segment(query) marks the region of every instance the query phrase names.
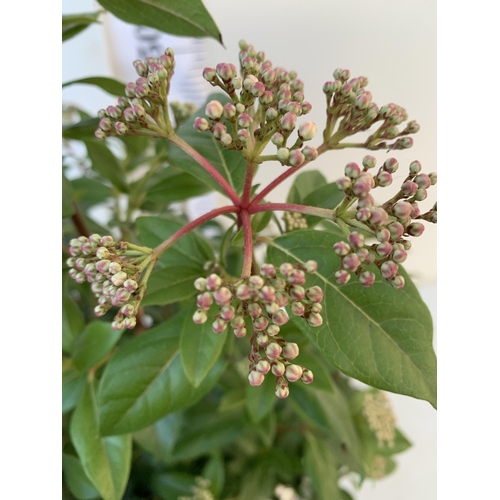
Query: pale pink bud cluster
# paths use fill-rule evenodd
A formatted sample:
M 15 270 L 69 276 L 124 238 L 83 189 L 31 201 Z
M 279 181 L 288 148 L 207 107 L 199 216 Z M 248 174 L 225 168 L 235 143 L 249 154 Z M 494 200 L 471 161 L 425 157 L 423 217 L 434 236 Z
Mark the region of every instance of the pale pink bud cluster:
M 337 185 L 345 194 L 345 201 L 352 205 L 357 200 L 355 216 L 356 225 L 363 227 L 376 238 L 377 243 L 365 246 L 363 233 L 355 232 L 351 233 L 348 242 L 341 241 L 334 244 L 334 251 L 340 258 L 340 267 L 335 274 L 336 283 L 345 284 L 351 279 L 351 273 L 355 273 L 362 285 L 368 287 L 375 282 L 375 274 L 362 266 L 376 264 L 384 278 L 396 288 L 404 288 L 404 278 L 398 272 L 398 265 L 403 263 L 407 257 L 407 252 L 411 247 L 410 236 L 419 237 L 426 227 L 415 218 L 437 223 L 437 204 L 427 213 L 420 215 L 419 201 L 427 198 L 427 189 L 438 181 L 435 173 L 428 174 L 422 173 L 420 161 L 413 161 L 409 167 L 409 174 L 404 180 L 398 193 L 393 197 L 378 207 L 371 193 L 372 188 L 389 186 L 392 181 L 392 174 L 398 170 L 399 164 L 395 158 L 388 158 L 374 176 L 367 171 L 376 166 L 376 159 L 371 156 L 365 156 L 361 167 L 354 163 L 347 164 L 344 171 L 345 176 L 337 181 Z
M 124 91 L 125 97 L 120 97 L 116 106 L 111 106 L 98 112 L 99 126 L 95 133 L 96 138 L 101 140 L 108 136 L 140 135 L 151 135 L 153 128 L 162 128 L 163 121 L 163 108 L 166 104 L 171 79 L 174 73 L 175 64 L 174 51 L 168 47 L 160 57 L 148 57 L 144 61 L 138 60 L 133 63 L 135 69 L 139 77 L 136 81 L 127 84 Z M 192 106 L 184 107 L 177 105 L 173 109 L 177 121 L 186 119 L 189 113 L 194 111 Z
M 220 63 L 214 68 L 206 67 L 203 72 L 203 76 L 212 86 L 220 87 L 232 100 L 224 105 L 217 101 L 210 101 L 205 110 L 207 118 L 197 118 L 193 126 L 200 132 L 210 131 L 217 140 L 227 149 L 242 150 L 249 153 L 252 148 L 258 148 L 260 152 L 269 141 L 276 145 L 278 152 L 278 160 L 284 165 L 299 167 L 306 161 L 314 161 L 319 154 L 313 146 L 302 147 L 304 142 L 313 139 L 317 131 L 316 123 L 309 121 L 298 124 L 298 118 L 310 112 L 313 106 L 305 100 L 303 92 L 304 84 L 293 71 L 289 72 L 280 67 L 274 67 L 263 52 L 258 52 L 243 40 L 240 44 L 240 76 L 238 76 L 236 67 L 229 63 Z M 286 142 L 298 125 L 297 140 L 287 149 Z M 259 123 L 254 123 L 255 116 L 259 116 Z
M 138 257 L 131 258 L 127 256 L 128 243 L 124 242 L 115 242 L 111 236 L 102 237 L 96 233 L 88 237 L 82 236 L 71 240 L 69 251 L 71 255 L 66 264 L 70 267 L 69 274 L 78 283 L 90 282 L 92 291 L 99 301 L 93 312 L 98 316 L 104 316 L 112 306 L 120 308 L 112 323 L 114 329 L 119 330 L 125 327 L 131 329 L 135 327 L 137 314 L 140 302 L 145 294 L 145 284 L 140 282 L 141 274 Z M 142 261 L 147 256 L 144 254 Z
M 250 356 L 249 381 L 251 385 L 260 385 L 269 371 L 279 378 L 281 385 L 301 379 L 305 383 L 310 383 L 313 377 L 310 371 L 289 362 L 300 354 L 297 344 L 287 342 L 278 336 L 281 327 L 289 321 L 290 314 L 302 317 L 312 326 L 320 326 L 323 320 L 320 314 L 322 308 L 323 290 L 318 286 L 305 287 L 306 275 L 316 273 L 317 263 L 313 260 L 298 264 L 284 263 L 278 268 L 271 264 L 262 264 L 259 275 L 254 275 L 246 279 L 241 279 L 233 283 L 224 280 L 216 274 L 212 274 L 206 278 L 198 278 L 194 284 L 199 293 L 197 297 L 197 309 L 193 316 L 194 323 L 201 324 L 209 320 L 209 310 L 215 305 L 219 308 L 212 320 L 212 330 L 216 333 L 223 333 L 230 324 L 236 337 L 243 337 L 250 333 L 252 349 Z
M 350 78 L 350 70 L 336 69 L 333 74 L 334 80 L 326 82 L 323 87 L 327 102 L 327 113 L 329 121 L 342 119 L 337 130 L 350 136 L 369 129 L 376 123 L 381 122 L 379 128 L 366 140 L 364 147 L 374 150 L 383 149 L 406 149 L 412 146 L 413 142 L 407 135 L 418 132 L 420 126 L 414 121 L 410 121 L 401 132 L 397 126 L 409 118 L 405 109 L 393 103 L 379 107 L 372 101 L 372 93 L 366 90 L 368 79 L 364 77 Z M 387 142 L 396 139 L 393 143 Z

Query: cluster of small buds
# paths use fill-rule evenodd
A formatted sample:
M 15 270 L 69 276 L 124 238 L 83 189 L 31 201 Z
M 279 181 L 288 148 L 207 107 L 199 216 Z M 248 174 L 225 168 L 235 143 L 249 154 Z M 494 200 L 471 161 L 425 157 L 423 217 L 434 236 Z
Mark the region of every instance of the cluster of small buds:
M 146 290 L 145 284 L 140 282 L 141 276 L 141 269 L 138 264 L 144 261 L 149 254 L 142 254 L 139 258 L 136 251 L 130 252 L 130 245 L 126 242 L 115 242 L 112 236 L 101 236 L 96 233 L 88 237 L 82 236 L 71 240 L 69 251 L 71 256 L 66 263 L 70 267 L 69 274 L 79 284 L 86 282 L 91 283 L 91 289 L 98 300 L 98 304 L 94 310 L 96 316 L 103 316 L 113 306 L 120 308 L 112 323 L 112 327 L 117 330 L 124 328 L 133 329 L 136 325 L 138 309 Z
M 375 434 L 379 447 L 383 447 L 386 443 L 388 447 L 393 448 L 396 434 L 395 427 L 396 419 L 388 398 L 385 393 L 378 391 L 375 392 L 366 392 L 364 396 L 362 412 L 367 421 L 370 428 Z
M 403 288 L 405 283 L 403 275 L 398 274 L 398 264 L 402 264 L 407 259 L 407 252 L 411 247 L 411 242 L 408 237 L 419 237 L 424 231 L 425 227 L 418 219 L 437 223 L 437 203 L 428 213 L 420 214 L 418 202 L 427 198 L 427 188 L 437 183 L 437 173 L 421 173 L 420 161 L 412 161 L 409 167 L 409 174 L 404 180 L 398 193 L 389 200 L 380 206 L 376 206 L 371 190 L 376 187 L 387 187 L 393 182 L 392 174 L 397 171 L 399 164 L 395 158 L 388 158 L 373 176 L 368 170 L 375 167 L 376 159 L 371 156 L 364 156 L 361 169 L 355 162 L 347 164 L 344 171 L 345 176 L 337 180 L 336 184 L 345 194 L 344 204 L 350 206 L 357 201 L 356 211 L 353 213 L 357 227 L 362 227 L 375 236 L 378 242 L 370 245 L 365 245 L 365 238 L 361 232 L 352 232 L 346 241 L 337 242 L 334 246 L 334 251 L 341 259 L 341 267 L 335 273 L 336 283 L 343 284 L 348 283 L 352 271 L 356 274 L 361 284 L 369 288 L 375 281 L 375 274 L 363 268 L 363 265 L 376 264 L 384 278 L 396 288 Z M 339 217 L 344 218 L 347 214 L 340 213 Z
M 167 48 L 164 54 L 157 58 L 148 56 L 144 61 L 136 60 L 133 64 L 139 77 L 136 81 L 127 84 L 124 91 L 125 97 L 120 97 L 116 106 L 110 106 L 105 109 L 101 109 L 97 114 L 100 119 L 99 126 L 95 133 L 96 138 L 100 140 L 110 136 L 141 135 L 156 136 L 159 129 L 166 130 L 165 115 L 168 115 L 167 97 L 175 66 L 174 52 L 172 48 Z
M 303 215 L 297 212 L 293 212 L 285 211 L 283 215 L 283 219 L 285 223 L 287 233 L 288 232 L 300 229 L 308 229 L 307 221 Z
M 387 459 L 381 455 L 377 454 L 373 456 L 372 462 L 366 469 L 368 476 L 374 479 L 381 479 L 386 476 L 386 471 Z
M 286 143 L 297 126 L 297 118 L 308 113 L 313 107 L 304 99 L 304 85 L 294 71 L 287 71 L 280 67 L 274 68 L 263 52 L 258 52 L 244 41 L 240 41 L 240 78 L 236 66 L 229 63 L 220 63 L 214 68 L 204 68 L 203 77 L 213 86 L 220 87 L 232 100 L 225 105 L 215 99 L 209 102 L 204 110 L 207 118 L 197 117 L 193 126 L 200 132 L 209 131 L 226 149 L 242 150 L 253 158 L 256 152 L 260 153 L 269 142 L 275 145 L 277 159 L 284 165 L 298 167 L 306 161 L 317 159 L 318 153 L 313 146 L 302 146 L 316 135 L 317 127 L 315 123 L 307 121 L 299 125 L 297 131 L 298 137 L 292 146 Z
M 323 91 L 326 95 L 328 123 L 335 123 L 339 118 L 343 118 L 337 130 L 345 135 L 353 135 L 358 132 L 368 130 L 377 122 L 382 122 L 380 126 L 366 141 L 364 147 L 374 150 L 383 149 L 407 149 L 413 145 L 413 140 L 408 135 L 418 132 L 420 127 L 415 121 L 409 121 L 403 130 L 398 130 L 398 125 L 409 118 L 405 109 L 393 103 L 379 107 L 372 101 L 372 94 L 364 88 L 368 85 L 368 79 L 363 76 L 355 78 L 350 78 L 350 71 L 345 69 L 336 69 L 333 74 L 335 80 L 326 82 L 323 87 Z M 333 128 L 328 131 L 333 134 Z M 325 137 L 326 142 L 331 137 Z M 395 141 L 390 144 L 386 141 Z
M 317 263 L 313 260 L 298 264 L 283 263 L 278 269 L 270 264 L 263 264 L 260 269 L 260 275 L 254 275 L 233 283 L 226 282 L 216 274 L 195 280 L 195 287 L 200 293 L 197 297 L 197 310 L 193 316 L 193 321 L 198 324 L 205 323 L 208 319 L 208 312 L 214 303 L 220 308 L 212 321 L 212 330 L 216 333 L 221 333 L 230 325 L 235 335 L 240 338 L 246 336 L 249 328 L 251 332 L 251 346 L 249 374 L 249 383 L 254 386 L 260 385 L 269 371 L 277 378 L 275 394 L 280 398 L 288 397 L 288 382 L 294 382 L 300 379 L 306 384 L 313 381 L 313 372 L 302 366 L 290 363 L 300 353 L 297 344 L 289 342 L 278 336 L 281 327 L 289 321 L 286 306 L 292 315 L 302 317 L 313 327 L 321 326 L 323 320 L 320 314 L 322 308 L 323 290 L 317 285 L 305 289 L 306 274 L 313 274 L 317 269 Z
M 214 496 L 210 490 L 211 481 L 201 476 L 197 476 L 195 479 L 195 484 L 191 488 L 192 496 L 181 496 L 177 497 L 177 500 L 214 500 Z
M 170 107 L 172 111 L 175 121 L 176 127 L 178 127 L 188 120 L 191 115 L 196 111 L 197 107 L 194 103 L 184 103 L 177 101 L 170 101 Z

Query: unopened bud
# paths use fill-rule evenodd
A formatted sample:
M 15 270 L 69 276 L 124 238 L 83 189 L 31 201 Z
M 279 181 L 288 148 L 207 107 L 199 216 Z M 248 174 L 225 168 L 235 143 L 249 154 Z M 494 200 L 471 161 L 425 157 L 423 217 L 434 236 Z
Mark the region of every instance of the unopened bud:
M 280 162 L 287 162 L 290 155 L 290 152 L 288 148 L 279 148 L 277 152 L 277 157 Z
M 251 386 L 258 386 L 262 384 L 265 378 L 263 374 L 255 370 L 252 370 L 248 376 L 248 379 Z
M 364 271 L 359 275 L 358 279 L 362 286 L 367 287 L 368 287 L 372 286 L 375 280 L 375 274 L 372 272 L 368 271 Z
M 356 163 L 352 162 L 347 164 L 344 170 L 345 175 L 351 179 L 355 179 L 360 175 L 361 171 L 360 167 L 356 164 Z
M 318 327 L 322 325 L 323 323 L 323 319 L 321 315 L 316 313 L 311 313 L 306 319 L 308 324 L 313 327 Z
M 421 235 L 424 231 L 426 227 L 422 224 L 418 222 L 414 222 L 409 225 L 406 229 L 407 233 L 411 235 L 412 236 L 417 237 Z
M 118 271 L 120 272 L 114 274 L 111 279 L 112 283 L 116 286 L 119 287 L 124 284 L 125 281 L 127 280 L 128 276 L 125 272 L 121 271 Z
M 215 333 L 220 334 L 226 329 L 227 324 L 223 319 L 219 318 L 216 318 L 212 324 L 212 329 Z
M 301 366 L 293 364 L 291 364 L 286 367 L 285 374 L 286 378 L 291 382 L 294 382 L 300 379 L 303 373 L 303 370 Z
M 313 286 L 309 288 L 308 288 L 306 292 L 306 298 L 312 302 L 317 303 L 321 302 L 323 298 L 323 290 L 318 286 Z M 358 260 L 359 262 L 359 257 Z
M 291 344 L 287 342 L 283 347 L 282 352 L 282 356 L 288 359 L 294 359 L 298 356 L 299 352 L 299 348 L 297 344 L 292 342 Z
M 271 372 L 277 377 L 278 377 L 282 376 L 285 372 L 285 366 L 282 362 L 278 361 L 273 361 L 271 364 Z
M 279 326 L 272 324 L 270 325 L 269 325 L 267 329 L 267 333 L 269 336 L 273 336 L 277 335 L 280 331 L 280 330 Z
M 263 287 L 264 283 L 264 281 L 262 277 L 257 275 L 254 275 L 249 277 L 249 284 L 253 287 L 257 289 L 259 289 Z
M 364 157 L 362 161 L 363 166 L 365 169 L 369 169 L 375 167 L 376 163 L 376 158 L 370 155 L 368 155 Z
M 292 302 L 291 307 L 291 313 L 296 316 L 303 316 L 305 312 L 305 307 L 303 303 L 301 302 Z
M 256 364 L 255 369 L 256 371 L 263 375 L 265 375 L 270 371 L 271 367 L 270 363 L 266 360 L 262 359 Z
M 278 385 L 275 390 L 275 393 L 277 397 L 281 399 L 285 399 L 289 394 L 289 390 L 288 386 L 282 385 Z
M 298 134 L 301 139 L 307 141 L 313 139 L 317 131 L 317 127 L 315 123 L 311 121 L 308 121 L 301 124 L 298 130 Z
M 215 301 L 218 305 L 223 306 L 230 304 L 232 297 L 231 291 L 226 287 L 222 287 L 215 291 L 214 296 Z
M 287 323 L 289 319 L 287 313 L 283 310 L 281 309 L 272 315 L 272 319 L 273 323 L 279 326 L 281 326 Z
M 350 273 L 344 269 L 340 269 L 335 272 L 334 276 L 336 280 L 337 283 L 341 285 L 346 284 L 350 279 Z
M 404 288 L 405 282 L 404 277 L 400 275 L 397 275 L 389 281 L 394 288 L 398 289 L 400 289 Z
M 281 346 L 275 342 L 271 342 L 266 348 L 266 355 L 269 359 L 273 360 L 277 360 L 280 357 L 282 350 Z M 274 374 L 274 369 L 273 372 Z
M 206 288 L 211 291 L 214 291 L 219 289 L 222 284 L 222 280 L 219 276 L 215 274 L 212 274 L 207 278 L 206 283 Z
M 262 309 L 260 305 L 256 303 L 252 303 L 248 305 L 248 312 L 252 318 L 258 318 L 262 313 Z
M 265 330 L 268 326 L 269 322 L 267 318 L 263 316 L 259 316 L 253 321 L 253 325 L 255 330 L 260 332 L 261 331 Z
M 333 246 L 334 252 L 339 256 L 345 256 L 349 254 L 351 250 L 350 246 L 347 242 L 341 241 L 340 242 L 336 242 Z
M 301 377 L 301 381 L 306 384 L 309 384 L 313 382 L 314 376 L 312 371 L 304 367 L 303 372 Z

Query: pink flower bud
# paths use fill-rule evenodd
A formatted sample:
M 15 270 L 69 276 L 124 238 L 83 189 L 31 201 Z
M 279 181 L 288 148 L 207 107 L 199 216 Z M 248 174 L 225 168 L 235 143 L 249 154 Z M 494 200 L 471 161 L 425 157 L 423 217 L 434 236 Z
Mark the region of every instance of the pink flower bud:
M 119 288 L 115 293 L 111 301 L 112 305 L 115 306 L 119 307 L 123 305 L 129 300 L 131 295 L 129 291 L 128 293 L 124 288 Z
M 311 121 L 308 121 L 301 124 L 298 130 L 298 134 L 301 139 L 305 141 L 311 140 L 315 135 L 317 131 L 317 127 L 315 123 Z
M 205 118 L 201 117 L 197 117 L 194 121 L 194 125 L 193 123 L 194 128 L 200 132 L 204 132 L 210 128 L 210 124 L 209 123 Z
M 259 296 L 261 300 L 267 303 L 272 303 L 275 299 L 275 292 L 274 288 L 268 285 L 266 285 L 261 288 L 259 292 Z
M 306 298 L 312 302 L 317 303 L 321 302 L 323 298 L 323 290 L 318 286 L 313 286 L 309 288 L 308 288 L 306 292 Z M 351 254 L 354 255 L 356 254 Z
M 209 292 L 203 292 L 197 296 L 197 306 L 198 308 L 207 310 L 210 309 L 210 308 L 213 303 L 213 298 L 211 293 Z
M 282 118 L 280 122 L 282 129 L 287 131 L 291 131 L 295 128 L 297 118 L 296 114 L 295 114 L 291 112 L 287 112 Z
M 266 348 L 266 355 L 269 359 L 273 360 L 277 360 L 280 357 L 282 350 L 281 346 L 275 342 L 271 342 Z
M 348 243 L 343 241 L 339 241 L 341 242 L 336 242 L 333 246 L 334 252 L 339 256 L 346 256 L 351 250 L 351 249 Z
M 386 243 L 381 243 L 377 245 L 376 249 L 376 253 L 380 256 L 389 256 L 392 251 L 392 245 L 388 242 L 384 242 Z
M 414 175 L 418 174 L 421 170 L 422 168 L 421 163 L 417 160 L 414 161 L 410 163 L 409 170 L 410 174 Z
M 283 292 L 276 292 L 275 299 L 275 301 L 279 308 L 284 307 L 288 304 L 289 300 L 289 298 L 287 294 Z
M 392 184 L 392 175 L 389 173 L 384 171 L 380 171 L 375 178 L 377 186 L 386 187 Z
M 220 102 L 216 100 L 212 100 L 206 105 L 205 112 L 208 117 L 214 120 L 218 120 L 222 117 L 223 111 L 223 106 Z
M 362 234 L 358 232 L 354 232 L 349 235 L 348 239 L 350 244 L 355 248 L 361 248 L 363 247 L 365 242 L 363 234 Z
M 266 332 L 260 331 L 259 332 L 256 337 L 256 341 L 258 345 L 262 348 L 265 348 L 268 344 L 269 342 L 269 338 Z
M 388 216 L 387 212 L 383 209 L 379 207 L 374 207 L 376 208 L 371 209 L 371 215 L 369 219 L 369 222 L 374 225 L 377 226 L 383 225 L 387 220 Z
M 100 317 L 104 316 L 111 306 L 110 304 L 106 305 L 99 305 L 94 308 L 94 314 L 99 317 Z
M 298 356 L 299 352 L 299 348 L 297 344 L 292 342 L 291 344 L 287 342 L 283 347 L 282 352 L 282 356 L 288 359 L 294 359 Z
M 250 127 L 253 122 L 253 120 L 251 116 L 246 113 L 241 113 L 238 118 L 237 123 L 240 128 L 247 129 Z
M 282 362 L 278 361 L 273 361 L 271 364 L 271 372 L 277 377 L 278 377 L 282 376 L 285 372 L 285 366 Z
M 347 164 L 344 170 L 345 175 L 349 178 L 354 179 L 358 178 L 361 172 L 360 168 L 356 163 L 352 162 Z
M 371 208 L 375 205 L 375 201 L 372 195 L 368 193 L 364 197 L 359 199 L 358 201 L 358 205 L 357 207 L 358 209 L 367 207 Z
M 124 282 L 128 279 L 128 275 L 125 272 L 121 271 L 119 272 L 114 274 L 111 279 L 112 283 L 116 286 L 119 287 L 124 284 Z
M 235 316 L 235 311 L 234 307 L 229 305 L 226 305 L 221 308 L 219 312 L 220 316 L 224 321 L 228 322 L 233 320 Z
M 128 131 L 128 127 L 125 123 L 121 122 L 117 122 L 115 125 L 115 130 L 118 135 L 125 135 Z
M 262 315 L 262 310 L 259 304 L 255 303 L 252 303 L 248 305 L 248 312 L 252 318 L 257 318 Z
M 289 277 L 288 275 L 288 282 L 292 284 L 293 285 L 302 285 L 306 282 L 306 277 L 305 272 L 299 269 L 294 269 L 294 270 Z
M 249 280 L 249 284 L 253 287 L 257 289 L 259 289 L 263 287 L 264 283 L 264 281 L 262 277 L 257 275 L 252 275 L 254 276 L 250 276 Z
M 431 181 L 430 176 L 424 173 L 420 173 L 413 179 L 419 188 L 428 189 L 431 185 Z
M 269 323 L 268 319 L 264 316 L 260 316 L 254 319 L 253 323 L 254 329 L 257 331 L 262 331 L 266 329 Z
M 311 313 L 306 319 L 307 322 L 310 326 L 315 327 L 321 326 L 323 322 L 323 319 L 321 315 L 317 313 Z
M 281 326 L 287 323 L 289 319 L 288 316 L 284 310 L 281 309 L 272 315 L 272 319 L 273 323 L 279 326 Z
M 207 278 L 206 282 L 206 286 L 208 290 L 213 291 L 218 290 L 222 284 L 222 280 L 219 276 L 215 274 L 212 274 Z
M 303 153 L 299 150 L 294 150 L 289 153 L 288 163 L 293 167 L 299 167 L 304 163 L 305 159 L 305 157 Z
M 107 235 L 102 237 L 100 242 L 101 244 L 102 245 L 109 248 L 110 247 L 114 245 L 114 241 L 112 236 Z
M 247 129 L 241 129 L 237 131 L 237 133 L 238 139 L 243 142 L 244 142 L 248 139 L 250 135 Z
M 286 277 L 290 277 L 294 270 L 295 269 L 293 265 L 289 263 L 282 263 L 279 269 L 281 274 Z M 277 289 L 276 287 L 275 285 L 275 289 Z
M 117 262 L 111 262 L 109 265 L 108 269 L 109 273 L 114 274 L 115 274 L 121 271 L 121 265 Z
M 417 237 L 421 235 L 424 231 L 426 227 L 422 224 L 418 222 L 414 222 L 408 226 L 406 230 L 408 234 L 412 236 Z
M 206 67 L 204 69 L 202 74 L 204 79 L 208 81 L 208 82 L 212 82 L 216 81 L 216 72 L 214 68 Z
M 236 329 L 243 328 L 245 325 L 245 321 L 243 316 L 237 315 L 239 316 L 235 316 L 231 322 L 231 326 Z
M 389 241 L 391 237 L 391 234 L 389 229 L 384 227 L 380 228 L 376 231 L 376 237 L 378 241 L 384 243 Z
M 404 232 L 404 227 L 401 223 L 397 222 L 396 222 L 389 224 L 387 227 L 390 233 L 390 238 L 393 240 L 397 240 L 403 236 Z
M 398 161 L 394 158 L 388 158 L 384 163 L 382 168 L 387 172 L 392 174 L 393 173 L 397 171 L 399 167 L 399 165 Z
M 213 295 L 216 303 L 221 306 L 229 305 L 232 299 L 232 295 L 230 290 L 226 287 L 220 287 Z
M 241 327 L 243 328 L 234 329 L 234 335 L 238 338 L 242 338 L 247 334 L 247 330 L 245 327 Z
M 205 278 L 199 277 L 201 278 L 196 279 L 194 283 L 194 287 L 197 288 L 195 289 L 201 292 L 204 292 L 206 289 L 207 280 Z
M 270 371 L 271 367 L 270 363 L 266 360 L 262 359 L 256 364 L 255 369 L 259 374 L 265 375 Z
M 248 380 L 249 380 L 251 386 L 258 386 L 262 384 L 265 378 L 263 374 L 255 370 L 252 370 L 248 376 Z
M 313 303 L 311 307 L 311 312 L 317 314 L 321 313 L 323 306 L 319 303 Z
M 132 293 L 133 292 L 138 288 L 138 284 L 135 280 L 131 279 L 127 279 L 123 284 L 123 286 L 127 291 Z
M 289 293 L 292 299 L 296 301 L 300 301 L 304 299 L 306 295 L 305 289 L 302 286 L 298 285 L 293 285 L 290 289 Z
M 212 130 L 212 132 L 213 136 L 217 139 L 220 139 L 222 135 L 226 133 L 228 131 L 223 123 L 218 123 L 216 124 L 215 124 Z
M 212 329 L 215 333 L 220 334 L 226 329 L 227 324 L 223 319 L 219 318 L 218 318 L 213 321 L 212 325 Z
M 315 147 L 310 146 L 306 146 L 306 147 L 302 149 L 302 153 L 306 161 L 313 161 L 317 158 L 319 154 Z
M 356 219 L 361 222 L 365 222 L 369 220 L 370 219 L 372 210 L 368 207 L 366 207 L 359 209 L 356 213 Z
M 123 327 L 128 328 L 126 329 L 131 329 L 135 328 L 137 321 L 136 317 L 128 317 L 123 320 Z
M 248 285 L 244 283 L 240 285 L 239 285 L 236 291 L 236 296 L 241 300 L 248 300 L 250 297 L 250 289 Z
M 404 262 L 407 258 L 407 253 L 405 249 L 401 248 L 398 248 L 393 251 L 392 256 L 392 260 L 397 263 L 399 264 Z
M 284 163 L 288 161 L 290 154 L 290 152 L 288 148 L 279 148 L 277 152 L 277 157 L 279 161 Z
M 372 156 L 368 155 L 367 155 L 363 158 L 362 163 L 364 167 L 364 168 L 369 169 L 375 167 L 376 163 L 376 158 Z
M 339 178 L 336 182 L 338 189 L 342 191 L 346 191 L 351 188 L 352 184 L 351 178 L 347 177 L 341 177 L 343 178 Z
M 312 371 L 304 367 L 303 372 L 301 377 L 301 381 L 306 384 L 309 384 L 313 382 L 314 376 Z
M 269 325 L 267 329 L 267 333 L 269 336 L 273 336 L 277 335 L 280 331 L 280 328 L 276 325 L 273 324 Z
M 260 269 L 260 273 L 262 277 L 267 278 L 273 279 L 276 278 L 276 268 L 271 264 L 263 263 Z
M 372 286 L 375 280 L 375 274 L 369 271 L 365 271 L 360 274 L 358 278 L 361 285 L 365 287 L 369 287 Z
M 389 281 L 394 288 L 398 289 L 400 289 L 404 288 L 405 282 L 404 277 L 400 275 L 397 275 Z
M 305 308 L 303 303 L 301 302 L 292 302 L 291 307 L 291 313 L 296 316 L 303 316 L 305 312 Z
M 386 261 L 380 266 L 380 270 L 383 277 L 387 279 L 388 279 L 392 278 L 396 276 L 398 270 L 398 266 L 395 262 L 391 261 Z
M 343 269 L 340 269 L 335 272 L 334 276 L 336 280 L 337 283 L 341 285 L 345 284 L 350 280 L 350 276 L 349 272 Z
M 286 367 L 285 374 L 286 378 L 291 382 L 294 382 L 300 379 L 303 373 L 303 371 L 302 367 L 298 365 L 291 364 Z

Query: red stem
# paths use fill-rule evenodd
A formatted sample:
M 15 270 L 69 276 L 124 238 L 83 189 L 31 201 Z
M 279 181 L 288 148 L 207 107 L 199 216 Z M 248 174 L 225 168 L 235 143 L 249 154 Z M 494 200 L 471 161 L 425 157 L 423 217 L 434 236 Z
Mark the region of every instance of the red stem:
M 242 200 L 241 204 L 242 208 L 246 208 L 249 206 L 251 193 L 252 183 L 254 173 L 255 163 L 247 162 L 243 193 Z
M 258 204 L 266 195 L 274 189 L 285 180 L 299 170 L 309 164 L 309 161 L 305 161 L 300 167 L 291 167 L 273 181 L 258 194 L 254 197 L 249 206 L 254 206 Z M 317 150 L 319 156 L 327 150 L 327 146 L 323 143 Z
M 251 225 L 250 216 L 247 210 L 242 210 L 240 213 L 241 218 L 244 232 L 244 260 L 241 277 L 246 278 L 251 275 L 253 253 L 252 238 L 252 230 Z
M 217 182 L 220 185 L 227 195 L 236 206 L 240 206 L 241 202 L 240 199 L 234 190 L 224 178 L 215 168 L 211 163 L 188 144 L 180 138 L 174 134 L 168 137 L 168 140 L 175 144 L 177 146 L 183 151 L 190 156 L 208 172 Z
M 259 205 L 255 206 L 252 204 L 247 210 L 249 214 L 254 214 L 259 212 L 270 211 L 287 211 L 294 212 L 326 218 L 331 218 L 333 211 L 329 209 L 324 209 L 312 206 L 308 206 L 296 204 L 284 203 L 266 203 Z
M 180 238 L 192 230 L 204 223 L 220 215 L 227 213 L 240 213 L 240 206 L 225 206 L 211 211 L 203 215 L 184 226 L 154 249 L 154 253 L 158 257 L 167 249 L 172 245 Z

